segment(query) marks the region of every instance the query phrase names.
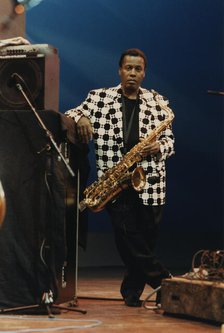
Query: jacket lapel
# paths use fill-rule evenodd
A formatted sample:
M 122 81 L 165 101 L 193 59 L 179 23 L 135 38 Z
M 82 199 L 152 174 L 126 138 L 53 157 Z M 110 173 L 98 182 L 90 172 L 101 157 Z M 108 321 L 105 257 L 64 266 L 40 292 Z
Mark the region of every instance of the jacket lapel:
M 155 108 L 156 104 L 154 100 L 152 98 L 152 101 L 146 100 L 143 95 L 140 94 L 140 102 L 139 125 L 139 135 L 140 137 L 144 137 L 148 135 L 150 130 L 152 130 L 155 126 Z
M 110 103 L 109 107 L 109 111 L 111 123 L 111 126 L 113 131 L 114 137 L 121 152 L 124 146 L 123 139 L 123 127 L 122 106 L 121 95 L 118 95 L 118 96 L 114 101 Z

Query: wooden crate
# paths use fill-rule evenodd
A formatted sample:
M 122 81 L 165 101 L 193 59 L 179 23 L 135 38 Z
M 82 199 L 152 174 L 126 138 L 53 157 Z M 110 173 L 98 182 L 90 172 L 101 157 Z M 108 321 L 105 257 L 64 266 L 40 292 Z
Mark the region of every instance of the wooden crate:
M 174 277 L 171 279 L 164 279 L 162 283 L 161 294 L 161 305 L 163 310 L 167 313 L 174 314 L 191 316 L 197 318 L 205 320 L 209 320 L 221 323 L 224 323 L 224 282 L 216 282 L 200 280 L 188 279 L 181 277 Z

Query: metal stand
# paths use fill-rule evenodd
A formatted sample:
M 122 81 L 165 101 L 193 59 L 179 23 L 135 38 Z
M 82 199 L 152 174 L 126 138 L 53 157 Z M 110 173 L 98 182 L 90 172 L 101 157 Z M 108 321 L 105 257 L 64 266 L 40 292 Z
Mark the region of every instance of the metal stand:
M 69 305 L 69 307 L 77 307 L 78 305 L 77 287 L 78 279 L 78 259 L 79 261 L 78 254 L 79 254 L 78 249 L 79 244 L 78 243 L 79 239 L 78 234 L 79 236 L 79 204 L 78 206 L 80 195 L 80 172 L 78 168 L 77 173 L 77 192 L 76 203 L 77 201 L 76 210 L 76 227 L 75 254 L 75 264 L 74 289 L 74 294 L 72 300 L 68 303 Z
M 78 273 L 79 251 L 79 234 L 80 212 L 78 204 L 80 200 L 81 176 L 80 168 L 79 164 L 76 168 L 74 165 L 76 172 L 76 182 L 71 185 L 70 180 L 68 180 L 68 190 L 70 187 L 70 191 L 68 197 L 68 205 L 67 203 L 68 214 L 72 208 L 72 214 L 75 213 L 75 220 L 72 229 L 68 228 L 69 235 L 69 239 L 67 244 L 69 249 L 70 249 L 69 253 L 72 253 L 72 257 L 66 259 L 64 266 L 62 270 L 62 281 L 61 285 L 64 289 L 67 285 L 67 276 L 71 277 L 72 281 L 70 286 L 74 292 L 71 299 L 67 299 L 64 304 L 69 307 L 78 307 Z M 68 144 L 66 144 L 61 148 L 64 153 L 65 157 L 68 162 L 73 163 L 73 156 L 72 151 Z M 67 221 L 70 222 L 70 214 Z M 71 244 L 76 246 L 70 248 Z M 75 196 L 74 193 L 74 186 L 75 188 Z M 73 217 L 72 220 L 73 223 Z
M 18 307 L 4 309 L 0 309 L 0 314 L 7 313 L 18 312 L 26 310 L 31 310 L 35 309 L 39 310 L 39 312 L 43 312 L 48 314 L 49 318 L 54 318 L 54 315 L 52 311 L 53 309 L 64 310 L 79 312 L 86 315 L 87 311 L 80 309 L 74 309 L 69 307 L 57 305 L 53 303 L 53 295 L 52 291 L 48 291 L 50 292 L 45 292 L 42 297 L 42 300 L 40 304 L 31 305 Z M 38 311 L 37 312 L 38 315 Z

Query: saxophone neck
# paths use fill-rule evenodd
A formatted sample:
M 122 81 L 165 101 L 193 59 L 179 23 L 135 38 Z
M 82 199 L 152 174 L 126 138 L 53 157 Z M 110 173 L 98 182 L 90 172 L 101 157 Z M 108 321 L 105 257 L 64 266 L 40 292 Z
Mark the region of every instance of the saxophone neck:
M 153 94 L 153 96 L 156 102 L 160 107 L 162 109 L 167 113 L 167 116 L 164 122 L 165 122 L 166 126 L 165 127 L 170 124 L 173 120 L 174 118 L 174 114 L 172 110 L 168 107 L 169 106 L 162 103 L 161 102 L 160 98 L 158 97 L 160 96 L 159 93 L 154 90 L 151 90 Z

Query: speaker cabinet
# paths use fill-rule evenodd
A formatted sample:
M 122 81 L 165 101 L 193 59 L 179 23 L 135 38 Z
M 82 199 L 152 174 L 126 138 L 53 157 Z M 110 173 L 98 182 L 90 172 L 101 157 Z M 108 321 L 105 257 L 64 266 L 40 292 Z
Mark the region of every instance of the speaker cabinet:
M 17 74 L 16 78 L 20 77 L 19 83 L 31 103 L 37 110 L 50 109 L 58 112 L 59 96 L 59 60 L 57 50 L 53 47 L 46 44 L 37 44 L 35 45 L 30 45 L 8 46 L 0 50 L 0 110 L 23 110 L 30 109 L 30 106 L 23 94 L 18 88 L 16 81 L 13 74 Z
M 60 272 L 64 262 L 65 250 L 64 228 L 65 220 L 65 193 L 64 176 L 61 171 L 61 164 L 54 149 L 46 149 L 49 140 L 35 118 L 32 110 L 19 110 L 9 111 L 0 111 L 0 177 L 5 194 L 6 202 L 6 214 L 0 230 L 0 246 L 1 250 L 0 261 L 0 309 L 37 304 L 41 304 L 42 295 L 50 289 L 57 295 L 56 272 Z M 60 113 L 49 110 L 41 110 L 38 114 L 51 132 L 59 145 L 63 141 L 64 134 L 62 130 Z

